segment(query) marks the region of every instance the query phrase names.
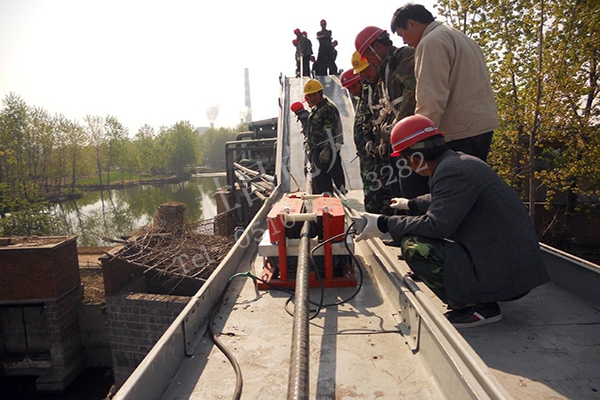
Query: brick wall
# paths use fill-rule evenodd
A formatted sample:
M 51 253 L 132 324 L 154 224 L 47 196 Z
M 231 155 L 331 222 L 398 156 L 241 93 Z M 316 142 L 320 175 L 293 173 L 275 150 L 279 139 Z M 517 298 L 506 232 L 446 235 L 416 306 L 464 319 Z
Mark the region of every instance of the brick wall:
M 189 297 L 141 293 L 129 293 L 122 295 L 106 297 L 107 316 L 115 382 L 117 386 L 121 386 L 187 304 Z
M 86 363 L 87 366 L 111 366 L 112 362 L 106 314 L 106 308 L 104 305 L 88 304 L 80 304 L 78 307 L 78 318 L 82 344 L 84 348 Z
M 58 298 L 81 284 L 80 279 L 77 252 L 76 239 L 72 236 L 57 244 L 35 247 L 16 247 L 12 246 L 0 247 L 0 300 L 5 301 L 36 300 Z
M 53 368 L 68 368 L 74 364 L 79 364 L 83 358 L 83 351 L 79 327 L 77 309 L 83 297 L 83 287 L 81 286 L 58 299 L 45 302 L 45 309 L 47 325 L 47 329 L 50 340 L 50 348 Z

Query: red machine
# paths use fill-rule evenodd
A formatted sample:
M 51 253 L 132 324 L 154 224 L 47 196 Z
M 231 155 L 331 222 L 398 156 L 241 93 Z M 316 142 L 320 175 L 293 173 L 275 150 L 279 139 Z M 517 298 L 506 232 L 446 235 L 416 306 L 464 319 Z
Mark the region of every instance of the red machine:
M 259 274 L 261 278 L 275 286 L 291 288 L 295 286 L 295 276 L 297 264 L 301 229 L 306 220 L 312 220 L 310 247 L 312 249 L 320 243 L 327 242 L 315 251 L 313 257 L 324 287 L 342 287 L 355 286 L 356 282 L 351 255 L 348 248 L 352 251 L 354 246 L 351 236 L 345 236 L 345 214 L 340 199 L 332 197 L 316 197 L 303 200 L 295 197 L 286 197 L 275 204 L 267 216 L 268 227 L 259 246 L 259 255 L 264 256 L 264 265 Z M 314 269 L 311 273 L 311 287 L 320 287 Z M 258 281 L 258 289 L 264 289 L 272 288 L 268 284 Z

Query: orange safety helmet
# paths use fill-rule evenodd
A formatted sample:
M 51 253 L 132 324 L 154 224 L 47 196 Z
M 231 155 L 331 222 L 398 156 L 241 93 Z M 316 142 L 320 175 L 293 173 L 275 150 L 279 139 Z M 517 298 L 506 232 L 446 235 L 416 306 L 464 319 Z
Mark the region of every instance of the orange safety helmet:
M 342 87 L 346 88 L 350 87 L 353 84 L 361 81 L 361 79 L 360 75 L 354 73 L 353 69 L 350 69 L 342 73 L 340 79 L 342 86 Z
M 427 117 L 419 115 L 411 115 L 400 120 L 392 129 L 390 139 L 392 146 L 393 152 L 391 156 L 396 157 L 400 156 L 402 151 L 427 138 L 437 135 L 445 136 L 443 132 L 439 131 L 433 122 Z
M 363 56 L 368 47 L 383 33 L 387 32 L 386 30 L 373 26 L 367 26 L 356 36 L 355 43 L 355 47 L 357 52 L 362 56 Z
M 295 101 L 297 102 L 292 103 L 290 107 L 291 111 L 292 111 L 295 113 L 296 113 L 304 109 L 304 105 L 299 101 Z

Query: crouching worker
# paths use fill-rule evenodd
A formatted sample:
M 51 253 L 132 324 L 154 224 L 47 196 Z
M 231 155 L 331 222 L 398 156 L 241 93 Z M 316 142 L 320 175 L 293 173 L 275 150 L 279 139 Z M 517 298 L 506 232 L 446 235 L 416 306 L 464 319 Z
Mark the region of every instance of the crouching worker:
M 486 163 L 475 157 L 450 150 L 445 143 L 444 136 L 427 117 L 413 115 L 400 120 L 391 132 L 392 156 L 401 156 L 405 167 L 421 175 L 430 177 L 431 193 L 411 199 L 398 198 L 392 199 L 392 207 L 417 212 L 416 216 L 387 216 L 367 213 L 363 214 L 366 224 L 356 241 L 381 236 L 388 231 L 394 240 L 400 242 L 403 256 L 413 273 L 447 304 L 449 311 L 444 314 L 455 327 L 469 327 L 499 321 L 503 317 L 497 302 L 517 299 L 549 280 L 542 258 L 536 233 L 534 227 L 520 198 Z

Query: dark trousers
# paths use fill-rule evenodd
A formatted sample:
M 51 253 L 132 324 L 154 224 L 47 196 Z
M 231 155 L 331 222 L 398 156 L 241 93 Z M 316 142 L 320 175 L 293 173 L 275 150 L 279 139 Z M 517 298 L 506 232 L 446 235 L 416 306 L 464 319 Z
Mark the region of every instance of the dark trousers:
M 305 76 L 311 76 L 310 63 L 310 56 L 303 56 L 302 61 L 302 75 Z
M 321 147 L 311 150 L 310 159 L 313 167 L 312 174 L 312 193 L 317 194 L 326 193 L 333 194 L 333 183 L 334 181 L 337 188 L 343 193 L 345 193 L 345 178 L 341 163 L 340 153 L 334 151 L 328 163 L 322 163 L 319 159 L 319 155 L 322 149 Z
M 487 156 L 491 146 L 493 131 L 492 131 L 478 135 L 462 139 L 447 142 L 448 147 L 455 151 L 460 151 L 466 154 L 472 155 L 479 158 L 487 163 Z
M 318 56 L 314 67 L 316 75 L 321 76 L 338 73 L 337 68 L 335 62 L 334 47 L 330 44 L 321 44 L 319 47 Z

